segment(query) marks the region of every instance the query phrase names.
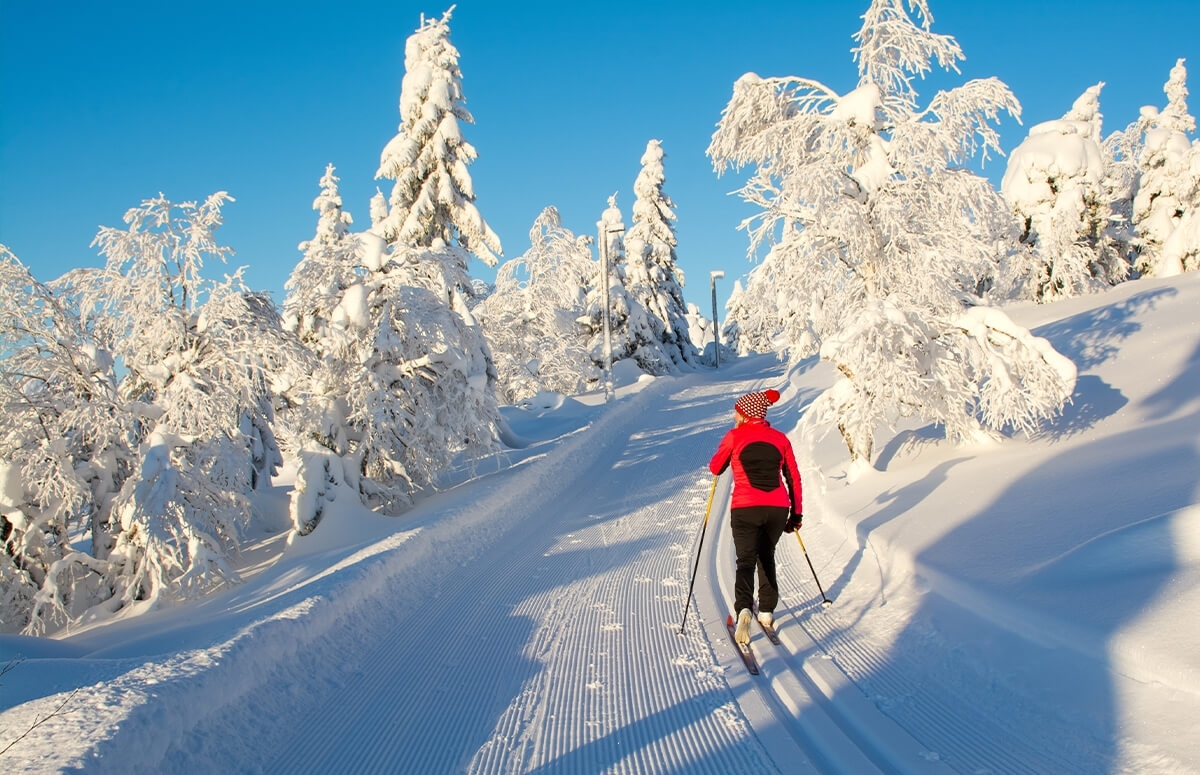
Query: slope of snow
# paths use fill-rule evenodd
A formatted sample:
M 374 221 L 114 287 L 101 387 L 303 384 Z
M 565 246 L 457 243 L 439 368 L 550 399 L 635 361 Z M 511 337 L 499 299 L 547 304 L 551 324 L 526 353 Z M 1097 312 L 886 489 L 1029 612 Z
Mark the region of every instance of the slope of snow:
M 884 436 L 873 469 L 850 477 L 837 434 L 802 439 L 798 418 L 832 378 L 825 365 L 809 361 L 786 375 L 771 356 L 751 357 L 685 377 L 623 383 L 617 402 L 607 406 L 592 396 L 505 409 L 519 448 L 448 475 L 445 489 L 399 519 L 376 516 L 345 496 L 314 534 L 288 545 L 282 536 L 267 537 L 245 553 L 247 582 L 201 603 L 84 629 L 59 640 L 0 638 L 0 665 L 23 656 L 0 680 L 0 745 L 5 772 L 454 772 L 1193 772 L 1200 769 L 1200 745 L 1191 729 L 1200 708 L 1200 623 L 1200 491 L 1200 275 L 1123 284 L 1108 294 L 1005 310 L 1076 362 L 1081 379 L 1066 415 L 1041 435 L 967 447 L 947 445 L 935 429 L 911 422 Z M 718 481 L 707 525 L 704 518 L 713 482 L 705 469 L 738 394 L 771 385 L 784 390 L 772 422 L 793 432 L 805 477 L 805 555 L 790 535 L 780 542 L 782 648 L 754 635 L 763 674 L 748 676 L 723 630 L 732 577 L 725 477 Z M 286 479 L 281 479 L 263 508 L 286 509 Z M 695 597 L 681 631 L 688 581 L 699 556 Z M 814 575 L 835 604 L 823 610 Z

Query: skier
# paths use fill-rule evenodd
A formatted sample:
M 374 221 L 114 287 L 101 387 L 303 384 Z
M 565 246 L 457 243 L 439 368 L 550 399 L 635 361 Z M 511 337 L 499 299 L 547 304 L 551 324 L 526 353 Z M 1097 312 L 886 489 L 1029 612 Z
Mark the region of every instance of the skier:
M 771 427 L 766 418 L 767 408 L 779 400 L 780 392 L 771 389 L 742 395 L 734 404 L 735 424 L 723 437 L 709 465 L 712 475 L 717 476 L 733 466 L 733 487 L 730 512 L 736 559 L 734 610 L 738 612 L 735 639 L 742 644 L 749 644 L 756 567 L 758 572 L 759 621 L 768 626 L 773 626 L 773 612 L 778 602 L 775 547 L 782 534 L 794 532 L 802 524 L 802 500 L 801 481 L 790 441 L 784 433 Z

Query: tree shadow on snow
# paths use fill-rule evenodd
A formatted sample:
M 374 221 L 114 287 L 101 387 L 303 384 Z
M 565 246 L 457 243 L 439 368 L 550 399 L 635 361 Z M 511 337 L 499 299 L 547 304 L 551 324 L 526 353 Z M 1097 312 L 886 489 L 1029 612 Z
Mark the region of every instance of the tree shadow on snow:
M 974 518 L 945 535 L 916 558 L 916 573 L 927 580 L 929 590 L 911 621 L 889 650 L 889 659 L 865 683 L 884 683 L 901 673 L 927 688 L 898 698 L 884 691 L 876 702 L 927 733 L 926 741 L 946 763 L 962 771 L 1011 771 L 1012 766 L 1065 773 L 1107 773 L 1122 769 L 1123 716 L 1111 677 L 1121 671 L 1113 665 L 1110 644 L 1159 598 L 1180 566 L 1170 516 L 1194 500 L 1195 480 L 1178 472 L 1200 470 L 1200 456 L 1191 437 L 1163 444 L 1161 422 L 1131 428 L 1096 451 L 1068 450 L 1030 471 L 983 508 L 973 503 Z M 958 732 L 920 723 L 939 711 L 937 698 L 957 694 L 983 698 L 984 712 Z M 1184 373 L 1146 402 L 1147 406 L 1178 407 L 1180 395 L 1194 396 L 1200 369 L 1199 353 Z M 1200 409 L 1168 421 L 1195 427 Z M 976 742 L 982 733 L 996 742 L 991 752 Z M 1138 661 L 1153 671 L 1154 657 L 1144 654 Z
M 1121 302 L 1101 307 L 1036 328 L 1033 333 L 1050 341 L 1056 350 L 1073 361 L 1081 372 L 1112 359 L 1119 351 L 1121 343 L 1142 328 L 1136 317 L 1153 308 L 1160 302 L 1179 293 L 1176 289 L 1166 287 L 1139 292 Z

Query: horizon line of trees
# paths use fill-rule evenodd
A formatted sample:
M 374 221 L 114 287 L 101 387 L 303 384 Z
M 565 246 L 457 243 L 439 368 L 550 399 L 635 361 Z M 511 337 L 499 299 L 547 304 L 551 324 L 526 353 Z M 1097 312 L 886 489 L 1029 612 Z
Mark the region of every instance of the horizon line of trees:
M 384 514 L 402 514 L 452 466 L 515 443 L 498 408 L 548 391 L 573 395 L 599 386 L 610 357 L 656 376 L 694 369 L 713 358 L 695 345 L 714 333 L 696 308 L 683 303 L 673 201 L 666 193 L 662 143 L 651 139 L 641 157 L 628 231 L 614 193 L 596 226 L 605 243 L 569 231 L 552 205 L 534 219 L 527 252 L 498 266 L 494 288 L 469 276 L 470 257 L 496 267 L 503 248 L 478 209 L 468 168 L 477 155 L 460 128 L 470 122 L 449 25 L 452 8 L 407 38 L 397 134 L 383 148 L 376 177 L 394 183 L 369 201 L 369 226 L 356 232 L 331 163 L 319 181 L 316 234 L 303 242 L 281 306 L 243 284 L 240 270 L 214 282 L 204 269 L 232 252 L 215 239 L 227 193 L 176 204 L 159 195 L 127 211 L 125 229 L 102 228 L 94 241 L 107 263 L 43 283 L 0 245 L 0 391 L 9 421 L 0 441 L 0 631 L 44 635 L 77 623 L 203 595 L 239 580 L 233 561 L 245 536 L 291 528 L 297 541 L 318 528 L 330 502 L 349 496 Z M 997 305 L 1016 299 L 1052 300 L 1107 288 L 1124 279 L 1200 269 L 1200 147 L 1187 106 L 1183 60 L 1169 74 L 1165 109 L 1147 108 L 1130 127 L 1102 138 L 1097 85 L 1085 92 L 1062 119 L 1037 125 L 1013 153 L 1000 190 L 962 166 L 969 157 L 1000 151 L 994 124 L 1001 111 L 1019 115 L 1017 98 L 996 78 L 968 82 L 919 106 L 912 82 L 937 63 L 951 69 L 963 54 L 952 37 L 934 34 L 926 0 L 873 0 L 856 37 L 859 86 L 842 96 L 812 78 L 744 76 L 737 81 L 707 150 L 716 171 L 751 170 L 740 194 L 760 211 L 741 225 L 767 256 L 733 290 L 722 340 L 740 352 L 774 352 L 790 365 L 816 355 L 836 365 L 840 380 L 807 409 L 804 421 L 814 436 L 836 427 L 856 465 L 870 463 L 876 431 L 907 415 L 927 418 L 956 440 L 1033 430 L 1058 413 L 1074 391 L 1075 365 L 1008 318 Z M 268 524 L 252 500 L 287 458 L 298 464 L 288 526 Z

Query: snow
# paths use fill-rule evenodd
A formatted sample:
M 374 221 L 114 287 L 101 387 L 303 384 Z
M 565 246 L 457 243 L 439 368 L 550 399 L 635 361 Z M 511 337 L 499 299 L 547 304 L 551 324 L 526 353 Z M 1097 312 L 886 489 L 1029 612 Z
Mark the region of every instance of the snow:
M 884 436 L 872 465 L 852 477 L 840 436 L 800 437 L 801 414 L 835 378 L 829 365 L 809 359 L 788 370 L 771 355 L 745 357 L 711 370 L 639 381 L 621 373 L 616 399 L 543 395 L 503 412 L 520 446 L 448 475 L 443 490 L 400 517 L 382 517 L 337 494 L 311 536 L 266 535 L 240 558 L 242 582 L 192 604 L 82 628 L 56 639 L 0 637 L 0 665 L 24 657 L 0 678 L 0 744 L 5 772 L 596 772 L 1183 773 L 1199 771 L 1200 642 L 1200 442 L 1200 273 L 1124 283 L 1104 294 L 1004 307 L 1004 314 L 1073 360 L 1079 375 L 1066 413 L 1038 435 L 953 446 L 934 428 L 911 422 Z M 747 675 L 724 632 L 733 566 L 726 516 L 728 479 L 718 480 L 708 523 L 704 521 L 712 480 L 704 469 L 741 392 L 787 385 L 769 418 L 795 440 L 805 484 L 804 549 L 786 534 L 780 544 L 782 648 L 753 635 L 763 675 Z M 285 514 L 291 478 L 285 472 L 258 505 Z M 697 555 L 696 593 L 681 635 L 681 616 Z M 834 603 L 824 610 L 814 576 Z
M 1040 213 L 1050 209 L 1059 193 L 1051 187 L 1051 182 L 1062 188 L 1065 182 L 1075 186 L 1084 185 L 1099 186 L 1104 178 L 1104 156 L 1099 144 L 1091 138 L 1092 126 L 1089 122 L 1060 119 L 1041 123 L 1031 128 L 1029 135 L 1011 154 L 1001 186 L 1004 197 L 1022 213 Z

